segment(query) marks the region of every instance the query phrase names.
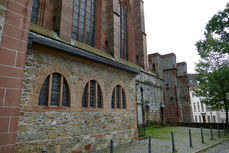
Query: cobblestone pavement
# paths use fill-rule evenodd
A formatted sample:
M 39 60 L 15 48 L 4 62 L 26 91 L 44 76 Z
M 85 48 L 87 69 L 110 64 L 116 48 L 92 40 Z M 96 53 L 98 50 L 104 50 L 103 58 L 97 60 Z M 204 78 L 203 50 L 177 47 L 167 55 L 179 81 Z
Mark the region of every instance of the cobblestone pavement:
M 221 130 L 221 138 L 218 138 L 217 130 L 213 130 L 214 139 L 210 141 L 210 130 L 208 129 L 203 129 L 205 143 L 203 144 L 201 141 L 200 128 L 190 128 L 192 130 L 193 147 L 189 147 L 189 139 L 188 130 L 189 128 L 185 127 L 173 127 L 172 131 L 173 131 L 174 135 L 176 152 L 181 153 L 191 153 L 207 147 L 211 145 L 226 139 L 229 138 L 228 134 L 227 136 L 223 136 L 223 132 Z M 151 143 L 152 153 L 171 153 L 172 151 L 171 135 L 167 133 L 165 134 L 160 134 L 163 139 L 157 138 L 158 139 L 153 138 L 151 139 Z M 146 138 L 145 140 L 141 140 L 125 145 L 117 147 L 114 147 L 114 153 L 148 153 L 148 141 Z M 109 149 L 105 150 L 103 150 L 95 152 L 96 153 L 109 153 Z
M 199 153 L 229 153 L 229 140 L 223 143 L 213 147 Z

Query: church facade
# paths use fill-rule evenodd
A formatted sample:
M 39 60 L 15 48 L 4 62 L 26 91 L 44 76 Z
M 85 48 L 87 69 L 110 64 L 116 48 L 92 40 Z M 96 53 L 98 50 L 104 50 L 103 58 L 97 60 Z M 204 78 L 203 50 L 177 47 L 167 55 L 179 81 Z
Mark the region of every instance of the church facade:
M 176 94 L 177 98 L 172 101 L 167 95 L 165 81 L 172 77 L 160 72 L 163 68 L 153 60 L 152 55 L 147 56 L 144 14 L 144 2 L 132 0 L 115 0 L 111 1 L 101 0 L 3 0 L 0 4 L 3 11 L 0 15 L 0 38 L 0 120 L 1 124 L 0 131 L 0 152 L 40 152 L 44 146 L 49 152 L 70 152 L 75 153 L 99 150 L 109 147 L 110 140 L 114 140 L 114 145 L 119 145 L 138 140 L 138 126 L 154 123 L 159 123 L 171 120 L 175 122 L 189 121 L 189 114 L 181 109 L 189 109 L 188 95 L 184 94 L 183 99 L 177 100 L 183 96 Z M 175 84 L 180 77 L 182 84 L 177 87 L 186 89 L 186 72 L 184 67 L 184 71 L 179 71 L 181 75 L 175 77 Z M 170 110 L 178 110 L 174 115 L 174 120 L 169 118 Z M 180 66 L 186 66 L 178 63 L 176 69 Z M 183 93 L 182 90 L 176 93 Z M 170 95 L 175 93 L 171 91 Z M 168 108 L 173 107 L 177 109 Z

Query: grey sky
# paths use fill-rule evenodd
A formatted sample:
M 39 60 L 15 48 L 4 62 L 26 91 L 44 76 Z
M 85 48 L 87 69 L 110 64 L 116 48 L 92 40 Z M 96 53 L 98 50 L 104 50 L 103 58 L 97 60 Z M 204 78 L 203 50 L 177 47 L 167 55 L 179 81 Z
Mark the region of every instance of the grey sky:
M 215 14 L 220 10 L 223 10 L 229 0 L 144 0 L 145 14 L 146 31 L 147 37 L 147 44 L 148 54 L 157 52 L 161 54 L 166 54 L 171 52 L 175 53 L 177 58 L 177 62 L 187 61 L 186 62 L 188 65 L 188 72 L 193 74 L 195 65 L 194 62 L 198 62 L 199 57 L 194 44 L 199 40 L 205 38 L 203 37 L 205 26 L 210 19 Z

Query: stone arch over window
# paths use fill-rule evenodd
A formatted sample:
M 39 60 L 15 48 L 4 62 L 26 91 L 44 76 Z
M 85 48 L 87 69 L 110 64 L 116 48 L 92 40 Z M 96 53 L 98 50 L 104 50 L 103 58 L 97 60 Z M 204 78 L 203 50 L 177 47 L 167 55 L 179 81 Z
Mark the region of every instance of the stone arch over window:
M 130 55 L 129 51 L 130 41 L 129 37 L 130 31 L 129 33 L 130 15 L 130 10 L 129 1 L 127 0 L 119 0 L 119 8 L 118 8 L 120 16 L 120 58 L 127 60 L 129 60 L 131 56 Z
M 126 95 L 124 90 L 122 86 L 118 85 L 116 85 L 114 89 L 113 89 L 111 101 L 111 108 L 114 109 L 126 109 L 126 104 L 127 106 L 126 101 Z
M 59 73 L 52 73 L 45 79 L 43 83 L 40 91 L 38 105 L 41 106 L 61 106 L 68 107 L 70 106 L 70 102 L 69 87 L 67 82 L 65 78 Z
M 98 82 L 94 80 L 89 80 L 91 81 L 88 81 L 84 88 L 82 98 L 82 107 L 85 108 L 103 108 L 103 102 L 102 91 L 100 86 Z
M 98 47 L 99 43 L 98 43 L 100 32 L 100 16 L 101 0 L 74 0 L 73 5 L 73 21 L 72 34 L 72 38 L 76 40 L 87 44 L 91 46 L 99 48 Z
M 63 84 L 67 85 L 66 84 L 68 85 L 62 88 L 65 88 L 66 91 L 66 87 L 68 87 L 68 95 L 69 101 L 68 106 L 70 107 L 72 106 L 75 99 L 75 94 L 74 95 L 71 93 L 76 93 L 70 80 L 70 74 L 64 69 L 59 65 L 55 65 L 57 66 L 51 66 L 45 67 L 39 70 L 39 72 L 38 77 L 37 77 L 35 82 L 32 85 L 32 92 L 29 97 L 30 101 L 24 105 L 31 106 L 39 106 L 39 98 L 42 87 L 46 85 L 42 85 L 44 84 L 48 85 L 47 84 L 49 81 L 49 76 L 52 74 L 60 74 L 65 80 L 66 82 L 62 84 L 65 85 Z M 39 108 L 43 108 L 44 107 L 39 107 Z M 63 100 L 66 101 L 66 99 Z M 42 105 L 44 106 L 44 104 Z M 64 105 L 66 105 L 65 103 Z M 47 104 L 46 106 L 48 106 Z M 43 87 L 44 88 L 46 87 Z M 66 93 L 65 91 L 64 92 Z

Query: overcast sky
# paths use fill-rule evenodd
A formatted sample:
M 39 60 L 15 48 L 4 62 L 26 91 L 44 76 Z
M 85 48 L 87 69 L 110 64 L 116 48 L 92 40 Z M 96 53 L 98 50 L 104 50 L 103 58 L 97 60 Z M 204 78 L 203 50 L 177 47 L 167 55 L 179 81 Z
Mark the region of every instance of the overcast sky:
M 198 62 L 199 56 L 197 52 L 194 44 L 199 40 L 204 38 L 204 33 L 205 27 L 207 23 L 211 18 L 215 14 L 220 10 L 223 10 L 229 0 L 144 0 L 145 15 L 145 19 L 147 39 L 147 44 L 148 54 L 157 52 L 161 54 L 166 54 L 171 52 L 175 53 L 177 58 L 177 62 L 185 61 L 188 65 L 188 73 L 193 73 L 195 65 L 194 62 Z

